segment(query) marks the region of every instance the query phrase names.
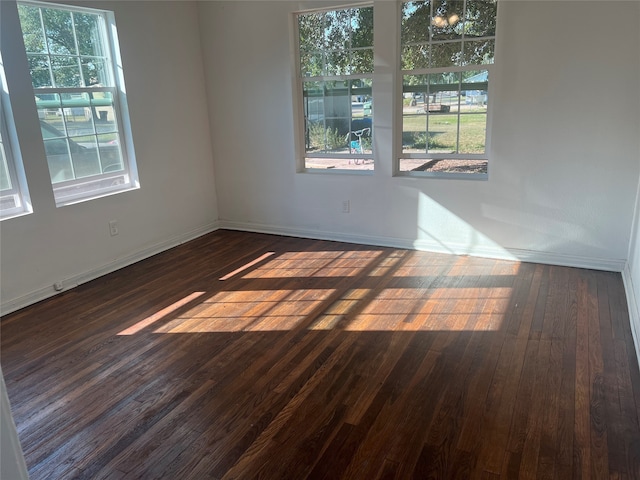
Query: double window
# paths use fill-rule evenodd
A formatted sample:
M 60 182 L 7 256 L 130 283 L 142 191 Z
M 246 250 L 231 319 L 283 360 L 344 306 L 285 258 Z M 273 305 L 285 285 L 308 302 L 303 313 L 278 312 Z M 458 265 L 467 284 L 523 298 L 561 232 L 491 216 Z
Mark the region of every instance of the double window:
M 326 11 L 309 12 L 297 15 L 297 25 L 299 53 L 298 71 L 299 85 L 302 101 L 300 116 L 304 119 L 301 125 L 300 133 L 304 147 L 304 169 L 373 169 L 372 137 L 373 133 L 372 116 L 373 30 L 373 6 Z
M 127 120 L 123 113 L 126 109 L 123 81 L 120 69 L 115 69 L 119 62 L 113 20 L 108 12 L 80 8 L 54 7 L 37 3 L 19 2 L 18 9 L 43 143 L 56 202 L 58 206 L 136 187 L 137 181 Z
M 497 4 L 495 0 L 424 0 L 399 2 L 399 16 L 378 23 L 398 21 L 399 39 L 387 38 L 388 33 L 381 31 L 379 41 L 399 41 L 396 76 L 398 85 L 393 133 L 397 139 L 394 171 L 403 175 L 455 176 L 464 175 L 486 177 L 488 166 L 488 98 L 490 75 L 494 60 L 495 35 Z M 299 100 L 304 126 L 300 131 L 304 148 L 304 171 L 319 168 L 350 169 L 373 169 L 373 155 L 370 139 L 373 129 L 373 100 L 371 87 L 373 68 L 373 6 L 297 14 Z

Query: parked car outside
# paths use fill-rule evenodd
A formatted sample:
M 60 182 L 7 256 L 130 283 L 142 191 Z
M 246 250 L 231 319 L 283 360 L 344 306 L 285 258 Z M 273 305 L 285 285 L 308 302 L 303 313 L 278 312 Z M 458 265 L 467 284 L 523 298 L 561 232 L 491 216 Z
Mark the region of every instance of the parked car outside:
M 96 135 L 87 135 L 79 137 L 87 141 L 81 143 L 68 137 L 54 126 L 44 120 L 40 120 L 40 125 L 49 167 L 51 179 L 54 184 L 70 180 L 99 175 L 104 173 L 117 172 L 123 170 L 123 166 L 121 158 L 120 147 L 116 139 L 106 143 L 97 143 Z

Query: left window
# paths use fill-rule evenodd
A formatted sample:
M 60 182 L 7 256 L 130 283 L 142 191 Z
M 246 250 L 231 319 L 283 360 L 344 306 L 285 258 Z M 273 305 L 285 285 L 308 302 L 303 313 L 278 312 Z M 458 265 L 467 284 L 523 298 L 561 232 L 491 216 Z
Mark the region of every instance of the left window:
M 0 57 L 0 161 L 0 220 L 31 212 L 30 202 L 19 150 L 15 135 L 12 112 L 10 106 L 7 85 L 4 74 L 4 69 L 1 54 Z
M 108 11 L 26 2 L 18 2 L 18 10 L 42 137 L 55 198 L 57 206 L 74 203 L 137 187 L 137 179 L 128 119 L 126 115 L 126 99 L 113 16 Z
M 373 132 L 372 117 L 373 102 L 372 91 L 373 61 L 373 6 L 297 13 L 296 18 L 298 57 L 297 77 L 298 81 L 300 114 L 305 122 L 298 127 L 304 149 L 303 158 L 305 170 L 374 170 L 372 143 Z

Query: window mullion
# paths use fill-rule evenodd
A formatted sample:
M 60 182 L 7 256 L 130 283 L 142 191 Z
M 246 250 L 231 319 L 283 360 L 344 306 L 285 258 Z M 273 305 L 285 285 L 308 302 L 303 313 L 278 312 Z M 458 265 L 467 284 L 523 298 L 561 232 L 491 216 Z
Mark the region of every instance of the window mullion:
M 56 86 L 55 79 L 53 73 L 51 53 L 49 48 L 49 44 L 44 23 L 43 13 L 41 8 L 38 8 L 39 17 L 40 21 L 45 48 L 48 61 L 47 62 L 50 78 L 50 82 L 52 86 Z

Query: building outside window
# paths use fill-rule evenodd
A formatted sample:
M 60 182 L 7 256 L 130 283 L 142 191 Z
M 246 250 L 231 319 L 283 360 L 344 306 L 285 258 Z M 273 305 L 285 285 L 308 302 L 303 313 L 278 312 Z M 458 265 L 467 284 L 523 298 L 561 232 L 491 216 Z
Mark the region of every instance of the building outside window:
M 373 108 L 372 87 L 373 61 L 373 6 L 298 13 L 296 17 L 298 62 L 297 67 L 299 115 L 301 119 L 298 131 L 303 152 L 301 164 L 302 170 L 336 169 L 341 170 L 374 170 L 372 143 L 373 132 L 372 117 Z
M 137 177 L 126 107 L 126 100 L 113 15 L 109 12 L 83 8 L 55 6 L 41 3 L 19 2 L 18 9 L 43 141 L 56 203 L 59 206 L 137 187 Z
M 488 148 L 489 84 L 494 55 L 497 2 L 490 0 L 426 0 L 403 2 L 401 8 L 401 70 L 402 96 L 399 100 L 400 108 L 402 144 L 398 168 L 400 174 L 436 175 L 460 177 L 474 176 L 486 179 L 488 168 Z

